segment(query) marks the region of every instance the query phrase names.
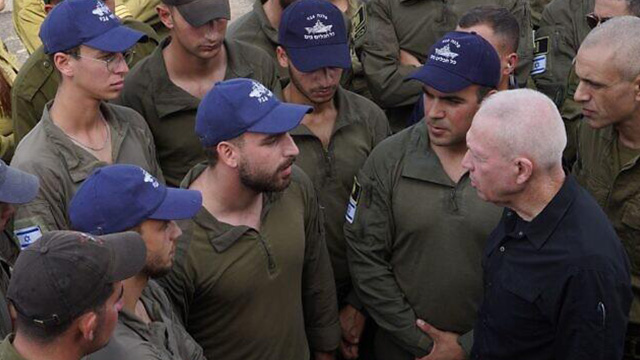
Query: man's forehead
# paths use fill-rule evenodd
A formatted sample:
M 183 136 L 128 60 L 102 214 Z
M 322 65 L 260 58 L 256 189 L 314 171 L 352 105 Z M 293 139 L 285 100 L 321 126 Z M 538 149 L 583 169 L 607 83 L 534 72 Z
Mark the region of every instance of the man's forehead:
M 611 80 L 616 80 L 611 77 L 616 75 L 615 64 L 613 60 L 615 51 L 615 47 L 605 44 L 595 44 L 590 46 L 580 48 L 575 60 L 575 67 L 576 73 L 581 79 L 592 78 L 604 81 Z

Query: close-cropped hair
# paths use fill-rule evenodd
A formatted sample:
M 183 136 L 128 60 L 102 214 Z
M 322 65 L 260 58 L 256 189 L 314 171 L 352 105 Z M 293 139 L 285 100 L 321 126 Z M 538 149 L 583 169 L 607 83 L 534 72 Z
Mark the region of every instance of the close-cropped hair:
M 492 5 L 479 6 L 472 9 L 465 13 L 460 19 L 458 23 L 459 27 L 464 29 L 480 25 L 486 25 L 491 28 L 496 35 L 504 39 L 504 45 L 509 52 L 516 52 L 519 46 L 520 28 L 517 20 L 514 15 L 509 12 L 506 8 Z

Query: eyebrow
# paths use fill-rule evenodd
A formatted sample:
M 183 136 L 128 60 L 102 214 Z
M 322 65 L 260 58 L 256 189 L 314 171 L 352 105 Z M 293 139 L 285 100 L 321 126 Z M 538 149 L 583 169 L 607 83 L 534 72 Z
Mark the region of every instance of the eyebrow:
M 463 98 L 455 95 L 451 95 L 437 96 L 428 91 L 429 90 L 425 87 L 423 87 L 423 91 L 426 95 L 430 95 L 436 97 L 443 100 L 450 101 L 464 102 L 466 100 Z
M 272 140 L 276 139 L 282 135 L 284 133 L 279 133 L 277 134 L 273 134 L 268 136 L 263 139 L 262 138 L 261 144 L 265 144 Z

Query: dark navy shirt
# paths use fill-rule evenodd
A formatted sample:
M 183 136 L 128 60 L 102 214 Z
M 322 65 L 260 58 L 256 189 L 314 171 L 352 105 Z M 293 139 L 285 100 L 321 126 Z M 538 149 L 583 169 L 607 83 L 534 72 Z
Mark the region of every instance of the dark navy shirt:
M 525 222 L 513 211 L 506 209 L 499 224 L 489 237 L 483 260 L 485 294 L 475 327 L 472 359 L 539 360 L 554 359 L 609 360 L 622 358 L 624 339 L 632 297 L 628 259 L 607 217 L 591 196 L 569 175 L 560 190 L 542 212 L 530 222 Z

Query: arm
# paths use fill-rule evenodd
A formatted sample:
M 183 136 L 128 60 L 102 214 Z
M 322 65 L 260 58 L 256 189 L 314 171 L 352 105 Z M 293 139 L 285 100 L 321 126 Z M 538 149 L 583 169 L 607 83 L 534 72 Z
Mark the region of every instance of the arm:
M 620 279 L 609 272 L 589 269 L 581 270 L 569 277 L 565 284 L 558 315 L 556 337 L 554 346 L 556 359 L 576 360 L 589 358 L 594 360 L 619 359 L 623 357 L 623 346 L 632 295 L 629 282 L 623 283 Z
M 417 82 L 404 82 L 405 77 L 417 69 L 412 65 L 401 65 L 400 60 L 400 48 L 395 29 L 391 21 L 391 16 L 385 2 L 381 0 L 372 0 L 367 7 L 368 12 L 367 29 L 362 54 L 362 62 L 366 79 L 370 90 L 377 103 L 384 108 L 395 107 L 415 104 L 421 92 L 421 85 Z
M 306 200 L 305 229 L 305 250 L 302 283 L 302 298 L 304 311 L 305 325 L 310 347 L 313 352 L 332 352 L 338 348 L 340 337 L 340 328 L 338 319 L 337 302 L 334 279 L 328 252 L 325 242 L 323 228 L 320 215 L 320 210 L 312 184 L 305 175 Z
M 359 194 L 352 194 L 351 204 L 355 203 L 356 208 L 351 221 L 347 219 L 345 227 L 348 260 L 356 293 L 378 325 L 392 335 L 397 343 L 416 357 L 425 356 L 431 344 L 431 339 L 416 327 L 416 316 L 395 279 L 392 267 L 389 261 L 392 251 L 393 218 L 390 200 L 391 184 L 387 184 L 380 175 L 389 176 L 389 169 L 382 165 L 378 170 L 374 164 L 377 152 L 373 152 L 356 179 L 361 189 Z

